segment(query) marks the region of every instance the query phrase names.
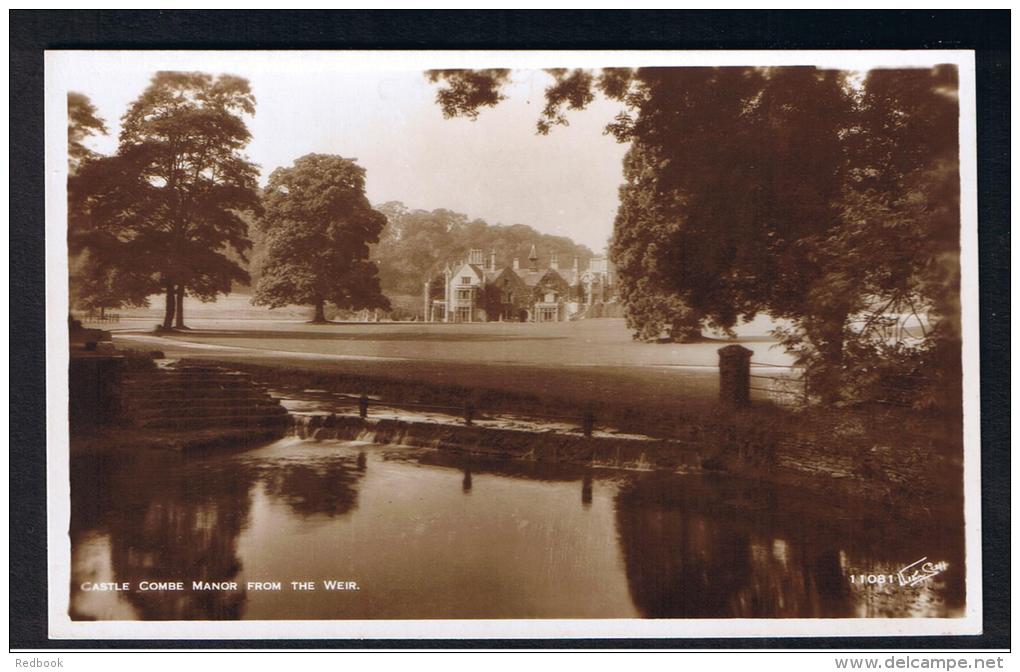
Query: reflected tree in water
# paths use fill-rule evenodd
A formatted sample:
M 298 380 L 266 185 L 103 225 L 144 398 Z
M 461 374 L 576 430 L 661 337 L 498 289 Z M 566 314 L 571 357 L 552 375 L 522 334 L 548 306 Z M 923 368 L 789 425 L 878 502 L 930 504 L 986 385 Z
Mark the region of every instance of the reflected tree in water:
M 643 616 L 681 618 L 827 617 L 851 616 L 851 603 L 836 553 L 824 552 L 809 554 L 755 524 L 753 517 L 727 515 L 727 504 L 709 489 L 678 492 L 674 484 L 664 480 L 647 479 L 639 485 L 630 485 L 619 492 L 616 501 L 618 529 L 631 596 Z M 742 505 L 752 502 L 757 493 L 737 493 Z
M 193 591 L 191 581 L 225 582 L 237 580 L 242 567 L 237 552 L 238 537 L 248 518 L 253 473 L 236 464 L 227 469 L 216 463 L 181 467 L 180 459 L 165 463 L 133 464 L 120 468 L 107 463 L 96 470 L 89 482 L 102 481 L 103 489 L 83 491 L 72 486 L 72 510 L 85 512 L 94 522 L 106 521 L 100 528 L 109 534 L 112 569 L 117 582 L 131 582 L 133 590 L 123 593 L 144 620 L 215 620 L 240 618 L 246 597 L 243 591 Z M 184 582 L 185 590 L 168 592 L 136 590 L 143 581 Z M 101 510 L 84 505 L 92 492 L 104 492 Z M 90 520 L 79 519 L 72 527 L 84 528 Z
M 335 517 L 349 513 L 356 508 L 358 495 L 356 487 L 364 472 L 361 459 L 354 461 L 348 458 L 337 458 L 313 463 L 276 463 L 263 472 L 266 493 L 285 502 L 293 512 L 302 516 L 320 516 Z

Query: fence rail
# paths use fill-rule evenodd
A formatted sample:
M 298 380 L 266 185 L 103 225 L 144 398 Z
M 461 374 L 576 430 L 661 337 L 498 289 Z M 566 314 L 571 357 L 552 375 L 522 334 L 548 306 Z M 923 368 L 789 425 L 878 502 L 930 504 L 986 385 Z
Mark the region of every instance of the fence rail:
M 81 311 L 73 313 L 74 317 L 84 323 L 119 323 L 121 317 L 119 313 L 98 313 L 94 311 Z
M 806 368 L 801 366 L 749 361 L 749 391 L 760 393 L 774 402 L 787 406 L 806 406 L 810 401 Z M 763 375 L 763 370 L 774 371 L 777 373 Z M 755 385 L 755 381 L 766 381 Z
M 797 403 L 808 405 L 811 401 L 811 391 L 806 367 L 798 365 L 782 365 L 751 361 L 749 365 L 749 390 L 772 396 L 779 396 L 774 401 L 789 405 Z M 912 406 L 917 390 L 917 385 L 929 384 L 935 381 L 930 375 L 919 371 L 891 373 L 887 378 L 865 385 L 867 389 L 876 394 L 868 395 L 868 401 L 872 403 L 908 408 Z M 798 375 L 762 375 L 762 369 L 777 371 L 781 369 Z M 769 381 L 769 384 L 754 384 L 755 381 Z

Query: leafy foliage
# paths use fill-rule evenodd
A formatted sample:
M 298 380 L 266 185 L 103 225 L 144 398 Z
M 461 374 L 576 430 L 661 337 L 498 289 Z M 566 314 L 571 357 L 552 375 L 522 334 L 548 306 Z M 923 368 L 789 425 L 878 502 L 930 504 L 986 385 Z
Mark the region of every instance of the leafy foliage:
M 108 132 L 104 121 L 99 117 L 96 109 L 89 98 L 83 94 L 75 92 L 69 92 L 67 98 L 68 130 L 68 153 L 70 173 L 76 172 L 80 164 L 95 154 L 84 144 L 87 139 L 94 135 L 104 135 Z
M 351 160 L 332 155 L 310 154 L 295 160 L 293 167 L 276 169 L 271 175 L 264 193 L 264 213 L 257 223 L 264 246 L 253 303 L 274 308 L 293 303 L 312 305 L 315 309 L 314 321 L 325 321 L 324 303 L 329 302 L 340 309 L 389 309 L 389 301 L 381 294 L 376 265 L 368 260 L 370 244 L 376 243 L 386 222 L 385 216 L 372 208 L 365 196 L 365 170 Z
M 91 136 L 107 133 L 106 126 L 88 97 L 71 91 L 68 95 L 69 218 L 68 227 L 70 299 L 73 306 L 90 311 L 146 304 L 148 295 L 157 288 L 141 262 L 144 254 L 123 231 L 124 214 L 131 206 L 105 198 L 119 194 L 114 187 L 117 176 L 107 170 L 108 162 L 87 147 L 84 142 Z
M 465 116 L 473 120 L 478 116 L 480 108 L 495 106 L 506 97 L 499 91 L 509 80 L 510 71 L 503 69 L 476 70 L 450 69 L 450 70 L 430 70 L 427 74 L 431 82 L 444 82 L 447 86 L 437 92 L 437 100 L 446 118 Z
M 586 259 L 593 255 L 587 247 L 576 244 L 568 238 L 543 234 L 526 225 L 491 225 L 480 219 L 470 220 L 466 215 L 443 209 L 430 211 L 409 209 L 400 202 L 387 202 L 378 208 L 386 216 L 387 224 L 378 244 L 373 248 L 372 257 L 378 265 L 383 289 L 388 293 L 421 296 L 424 281 L 442 271 L 444 265 L 465 259 L 470 249 L 482 249 L 487 257 L 495 249 L 498 266 L 509 266 L 515 257 L 526 268 L 531 247 L 535 245 L 541 256 L 542 268 L 546 267 L 550 254 L 556 253 L 562 269 L 568 267 L 574 258 Z
M 958 187 L 956 72 L 952 66 L 930 69 L 872 70 L 861 82 L 851 73 L 802 67 L 605 69 L 599 73 L 555 71 L 536 130 L 541 134 L 566 121 L 564 110 L 583 108 L 598 91 L 624 108 L 605 128 L 620 141 L 630 142 L 611 252 L 617 267 L 629 323 L 638 338 L 656 338 L 664 331 L 690 334 L 693 321 L 724 330 L 762 311 L 793 324 L 779 336 L 807 364 L 816 395 L 827 402 L 874 399 L 874 371 L 891 367 L 904 371 L 935 360 L 952 370 L 959 351 L 958 256 L 959 204 Z M 487 87 L 475 79 L 472 85 L 497 102 L 506 76 Z M 457 89 L 460 80 L 447 80 L 447 89 Z M 901 328 L 910 317 L 914 327 Z
M 232 283 L 248 281 L 243 265 L 250 242 L 243 212 L 260 210 L 256 181 L 258 168 L 241 153 L 251 137 L 243 116 L 253 114 L 255 102 L 247 80 L 228 75 L 215 77 L 201 72 L 158 72 L 124 116 L 116 155 L 87 160 L 69 181 L 71 253 L 87 249 L 93 252 L 91 264 L 114 265 L 139 289 L 165 288 L 168 306 L 163 327 L 183 326 L 183 295 L 188 292 L 206 301 L 229 290 Z

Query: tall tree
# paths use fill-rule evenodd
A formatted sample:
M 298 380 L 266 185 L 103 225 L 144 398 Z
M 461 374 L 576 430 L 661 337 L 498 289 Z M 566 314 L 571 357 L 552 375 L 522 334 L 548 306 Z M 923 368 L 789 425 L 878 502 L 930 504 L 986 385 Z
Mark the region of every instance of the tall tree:
M 89 137 L 107 134 L 106 125 L 89 98 L 82 93 L 70 92 L 68 96 L 68 209 L 69 295 L 73 306 L 91 311 L 97 311 L 102 315 L 110 308 L 145 305 L 153 287 L 150 276 L 137 264 L 141 258 L 119 226 L 123 219 L 117 211 L 126 205 L 115 198 L 105 199 L 112 195 L 108 158 L 98 155 L 85 144 Z
M 77 92 L 69 92 L 67 96 L 69 173 L 74 174 L 83 161 L 91 157 L 95 154 L 84 144 L 89 137 L 96 135 L 104 135 L 108 132 L 103 119 L 99 116 L 95 107 L 87 96 Z
M 311 305 L 314 309 L 312 322 L 326 322 L 325 306 L 327 302 L 341 309 L 389 309 L 389 302 L 381 293 L 376 266 L 369 260 L 369 245 L 378 242 L 387 217 L 372 208 L 365 195 L 365 170 L 352 160 L 332 155 L 310 154 L 295 160 L 293 167 L 274 169 L 264 191 L 264 213 L 257 223 L 265 245 L 252 303 L 273 307 L 294 304 Z
M 125 177 L 117 187 L 125 193 L 124 200 L 134 204 L 134 215 L 126 223 L 139 245 L 154 252 L 150 258 L 167 300 L 163 328 L 184 328 L 183 297 L 190 293 L 205 301 L 229 290 L 232 282 L 246 282 L 248 275 L 240 263 L 251 244 L 242 211 L 258 211 L 257 168 L 242 152 L 251 138 L 244 117 L 255 113 L 255 100 L 246 79 L 230 75 L 215 76 L 197 72 L 159 72 L 124 116 L 114 174 Z
M 613 254 L 624 259 L 620 274 L 625 286 L 650 279 L 655 287 L 679 298 L 706 322 L 725 329 L 733 326 L 738 319 L 765 309 L 777 317 L 811 316 L 816 338 L 833 346 L 832 357 L 838 357 L 838 337 L 849 308 L 837 300 L 821 305 L 811 299 L 811 290 L 829 271 L 826 258 L 806 254 L 802 243 L 815 236 L 824 236 L 838 221 L 839 198 L 847 165 L 839 134 L 849 125 L 849 101 L 839 73 L 808 68 L 784 68 L 767 71 L 749 68 L 687 68 L 657 70 L 642 76 L 642 98 L 630 132 L 633 141 L 627 168 L 627 190 L 647 194 L 647 203 L 635 214 L 621 207 L 614 234 Z M 634 257 L 644 264 L 632 269 Z

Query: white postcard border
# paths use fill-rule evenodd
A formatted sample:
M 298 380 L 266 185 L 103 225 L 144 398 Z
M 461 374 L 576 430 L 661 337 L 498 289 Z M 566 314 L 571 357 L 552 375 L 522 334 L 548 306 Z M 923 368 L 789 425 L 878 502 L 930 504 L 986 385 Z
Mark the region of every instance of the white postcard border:
M 422 639 L 508 639 L 879 636 L 980 634 L 982 630 L 982 594 L 977 207 L 976 101 L 974 51 L 954 50 L 760 51 L 101 51 L 47 51 L 45 57 L 46 197 L 47 505 L 49 635 L 51 639 Z M 553 67 L 723 66 L 812 65 L 858 70 L 880 67 L 924 67 L 951 62 L 959 67 L 961 211 L 961 303 L 963 334 L 964 474 L 967 603 L 964 617 L 952 619 L 676 619 L 504 620 L 194 621 L 137 622 L 133 621 L 80 622 L 69 619 L 70 555 L 70 498 L 68 444 L 68 281 L 66 234 L 67 123 L 66 94 L 72 87 L 74 68 L 104 68 L 113 73 L 172 69 L 230 70 L 239 66 L 249 70 L 255 61 L 267 69 L 318 69 L 334 71 L 399 71 L 445 68 L 512 67 L 519 70 Z

